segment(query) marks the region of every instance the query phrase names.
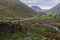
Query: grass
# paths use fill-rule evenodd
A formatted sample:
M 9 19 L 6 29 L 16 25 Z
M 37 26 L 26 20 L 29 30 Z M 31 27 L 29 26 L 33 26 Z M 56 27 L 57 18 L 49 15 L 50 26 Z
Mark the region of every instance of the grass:
M 37 40 L 41 40 L 41 39 L 45 38 L 44 35 L 43 35 L 39 33 L 35 30 L 33 30 L 31 31 L 34 36 Z
M 15 34 L 3 35 L 2 39 L 3 38 L 2 40 L 17 40 L 21 38 L 21 39 L 25 37 L 25 34 L 21 32 L 19 32 Z

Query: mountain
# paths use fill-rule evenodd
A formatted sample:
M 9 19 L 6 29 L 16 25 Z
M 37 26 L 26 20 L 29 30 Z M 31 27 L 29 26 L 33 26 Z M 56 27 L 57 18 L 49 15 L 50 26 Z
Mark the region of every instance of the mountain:
M 60 2 L 59 4 L 55 6 L 49 10 L 47 11 L 49 12 L 60 13 Z
M 41 7 L 36 6 L 31 6 L 31 8 L 38 12 L 46 12 L 48 10 L 44 9 L 39 8 Z
M 22 17 L 28 17 L 35 16 L 37 12 L 36 12 L 26 5 L 19 0 L 0 0 L 0 16 L 13 16 L 11 15 Z

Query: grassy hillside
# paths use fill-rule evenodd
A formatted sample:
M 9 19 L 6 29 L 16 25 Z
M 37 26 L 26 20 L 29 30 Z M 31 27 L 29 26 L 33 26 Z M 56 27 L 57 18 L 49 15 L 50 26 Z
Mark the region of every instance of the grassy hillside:
M 13 16 L 24 17 L 30 17 L 36 15 L 36 12 L 27 6 L 23 3 L 18 0 L 0 0 L 0 16 L 4 16 L 9 17 L 10 15 L 10 18 L 13 14 Z

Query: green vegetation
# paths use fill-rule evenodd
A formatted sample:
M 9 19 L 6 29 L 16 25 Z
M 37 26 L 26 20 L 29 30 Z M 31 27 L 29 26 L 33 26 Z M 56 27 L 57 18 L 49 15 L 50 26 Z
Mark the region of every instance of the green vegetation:
M 31 26 L 28 26 L 31 24 L 23 25 L 22 25 L 14 23 L 13 24 L 9 22 L 8 23 L 4 22 L 0 22 L 0 27 L 1 25 L 0 29 L 2 26 L 1 32 L 3 32 L 1 36 L 1 33 L 0 36 L 1 40 L 19 40 L 17 39 L 21 40 L 20 39 L 24 40 L 22 39 L 26 40 L 23 38 L 27 38 L 27 40 L 30 39 L 27 37 L 30 37 L 31 40 L 37 40 L 35 39 L 40 40 L 44 38 L 45 37 L 38 32 L 39 31 L 33 30 L 32 31 Z M 39 34 L 38 35 L 38 33 L 39 33 Z
M 22 30 L 22 26 L 19 24 L 13 23 L 13 24 L 10 22 L 0 22 L 0 24 L 1 28 L 0 26 L 1 30 L 0 32 L 2 33 L 2 35 L 0 34 L 0 36 L 1 40 L 15 40 L 25 37 L 25 35 Z
M 43 18 L 56 18 L 57 17 L 57 13 L 47 13 L 45 14 L 44 14 L 40 17 Z
M 58 13 L 48 13 L 48 12 L 42 15 L 39 15 L 36 17 L 31 20 L 37 20 L 44 19 L 53 18 L 57 18 L 60 14 Z
M 19 32 L 15 34 L 10 34 L 6 35 L 8 34 L 3 34 L 2 40 L 15 40 L 25 37 L 25 34 L 21 32 Z

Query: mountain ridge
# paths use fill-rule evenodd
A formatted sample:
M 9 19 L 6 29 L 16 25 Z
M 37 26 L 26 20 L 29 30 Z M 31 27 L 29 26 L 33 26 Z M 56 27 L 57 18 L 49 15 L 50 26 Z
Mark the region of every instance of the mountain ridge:
M 60 6 L 60 3 L 58 4 L 49 10 L 47 11 L 49 12 L 60 13 L 60 8 L 59 10 Z

